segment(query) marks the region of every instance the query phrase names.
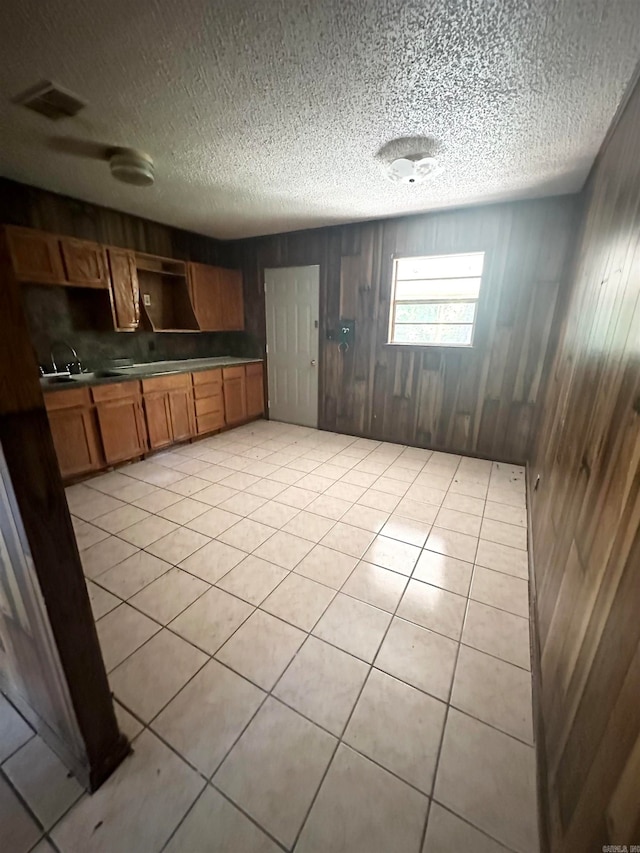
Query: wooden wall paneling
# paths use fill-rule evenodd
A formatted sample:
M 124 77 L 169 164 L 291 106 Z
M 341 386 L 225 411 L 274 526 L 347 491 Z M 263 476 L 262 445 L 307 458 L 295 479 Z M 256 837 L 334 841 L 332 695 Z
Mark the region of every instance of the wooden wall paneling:
M 640 737 L 640 717 L 637 712 L 640 681 L 640 439 L 640 174 L 635 144 L 640 130 L 640 91 L 637 86 L 591 175 L 583 199 L 585 213 L 568 292 L 558 294 L 563 320 L 533 448 L 532 481 L 540 477 L 539 488 L 533 492 L 532 508 L 537 597 L 537 624 L 541 650 L 542 699 L 551 812 L 551 848 L 558 853 L 637 843 L 640 809 L 636 777 L 634 793 L 630 794 L 628 777 Z

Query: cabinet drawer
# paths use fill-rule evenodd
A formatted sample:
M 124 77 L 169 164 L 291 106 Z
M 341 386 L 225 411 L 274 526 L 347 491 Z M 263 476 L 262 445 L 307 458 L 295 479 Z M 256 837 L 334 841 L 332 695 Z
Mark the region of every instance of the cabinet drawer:
M 191 374 L 187 373 L 182 374 L 175 374 L 155 377 L 142 380 L 142 389 L 144 393 L 162 391 L 168 391 L 178 389 L 191 388 Z
M 192 374 L 194 386 L 212 383 L 220 383 L 222 380 L 222 370 L 219 368 L 214 369 L 199 371 Z
M 92 388 L 92 395 L 94 402 L 100 402 L 135 397 L 140 396 L 141 390 L 139 381 L 128 381 L 126 382 L 109 384 Z
M 222 381 L 220 380 L 219 382 L 206 384 L 207 385 L 200 385 L 194 386 L 193 392 L 196 400 L 219 395 L 222 393 Z
M 79 407 L 90 407 L 92 403 L 89 388 L 76 388 L 72 389 L 53 392 L 45 394 L 45 406 L 48 411 L 52 411 L 66 408 Z
M 258 375 L 262 375 L 263 367 L 262 361 L 258 363 L 253 363 L 245 365 L 246 375 L 248 377 Z
M 244 378 L 245 374 L 245 368 L 244 364 L 239 366 L 229 367 L 223 368 L 222 372 L 223 376 L 223 380 L 229 380 L 241 378 Z
M 218 393 L 218 395 L 196 400 L 195 405 L 196 416 L 198 417 L 218 412 L 224 413 L 224 404 L 222 395 Z
M 225 420 L 222 412 L 217 412 L 215 413 L 209 414 L 197 417 L 197 431 L 198 435 L 220 429 L 225 426 Z

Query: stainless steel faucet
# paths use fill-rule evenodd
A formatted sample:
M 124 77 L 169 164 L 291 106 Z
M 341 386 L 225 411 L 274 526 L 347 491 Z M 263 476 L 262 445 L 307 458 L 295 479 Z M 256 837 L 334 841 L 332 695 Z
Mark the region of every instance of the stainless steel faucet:
M 58 369 L 54 355 L 54 349 L 58 346 L 64 346 L 71 352 L 75 360 L 67 363 L 67 370 L 71 373 L 81 373 L 83 369 L 82 363 L 74 347 L 65 341 L 61 340 L 52 341 L 50 352 L 51 361 L 54 373 L 58 373 Z M 72 365 L 78 366 L 76 370 L 72 370 Z

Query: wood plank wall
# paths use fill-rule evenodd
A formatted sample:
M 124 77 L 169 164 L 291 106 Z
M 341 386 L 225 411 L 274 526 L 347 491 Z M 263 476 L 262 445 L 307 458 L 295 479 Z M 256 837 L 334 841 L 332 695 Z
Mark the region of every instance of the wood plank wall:
M 542 700 L 551 813 L 551 847 L 554 853 L 573 853 L 601 850 L 603 844 L 640 844 L 640 162 L 640 88 L 636 87 L 587 185 L 584 222 L 577 250 L 572 289 L 546 399 L 545 414 L 535 445 L 531 474 L 541 480 L 532 500 L 533 538 L 541 660 Z
M 264 267 L 320 264 L 320 427 L 346 433 L 520 463 L 526 460 L 539 414 L 538 409 L 557 334 L 556 304 L 567 277 L 567 260 L 573 247 L 577 197 L 563 197 L 479 207 L 249 239 L 232 243 L 237 264 L 243 264 L 248 328 L 264 344 Z M 386 345 L 393 256 L 466 252 L 486 251 L 486 258 L 474 349 L 391 347 Z M 340 317 L 356 320 L 355 345 L 345 355 L 326 339 L 326 330 L 337 327 Z

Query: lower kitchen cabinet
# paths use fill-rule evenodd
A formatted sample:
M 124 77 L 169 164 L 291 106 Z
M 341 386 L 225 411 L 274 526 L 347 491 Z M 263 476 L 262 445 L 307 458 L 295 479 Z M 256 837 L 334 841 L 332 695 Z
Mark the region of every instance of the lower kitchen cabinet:
M 142 407 L 142 398 L 139 381 L 98 386 L 92 389 L 106 464 L 114 464 L 140 456 L 146 452 L 148 444 L 146 424 Z
M 192 391 L 190 386 L 183 389 L 173 390 L 168 393 L 169 414 L 173 441 L 181 441 L 190 438 L 195 434 L 194 411 L 194 405 Z M 188 374 L 185 378 L 189 379 Z
M 142 381 L 145 409 L 150 448 L 154 449 L 166 446 L 174 442 L 185 440 L 195 435 L 195 422 L 193 398 L 190 373 L 157 377 Z
M 246 364 L 246 415 L 248 418 L 257 417 L 264 414 L 264 388 L 263 367 L 262 363 Z
M 99 432 L 95 412 L 88 389 L 71 389 L 47 395 L 45 402 L 54 444 L 62 476 L 66 479 L 101 469 L 105 464 L 101 453 Z
M 201 435 L 221 429 L 225 426 L 225 411 L 222 378 L 222 370 L 217 369 L 202 371 L 192 374 L 197 434 Z
M 246 389 L 245 366 L 223 368 L 222 372 L 223 382 L 223 392 L 225 412 L 225 418 L 227 425 L 233 425 L 247 420 Z
M 168 404 L 168 394 L 164 393 L 147 393 L 143 396 L 150 449 L 156 449 L 170 445 L 173 441 L 171 426 L 171 419 Z

